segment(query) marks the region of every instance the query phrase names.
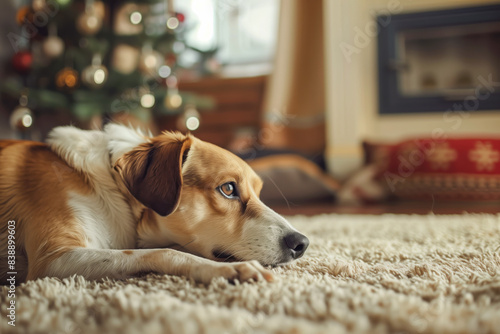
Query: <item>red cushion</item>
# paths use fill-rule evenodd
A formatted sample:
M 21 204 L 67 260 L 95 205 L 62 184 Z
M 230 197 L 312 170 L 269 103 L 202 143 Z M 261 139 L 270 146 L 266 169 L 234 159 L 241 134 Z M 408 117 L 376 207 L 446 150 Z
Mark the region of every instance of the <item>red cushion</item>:
M 379 180 L 385 183 L 389 190 L 399 197 L 412 199 L 434 197 L 455 199 L 459 198 L 468 199 L 500 199 L 500 138 L 454 138 L 444 140 L 422 139 L 410 140 L 394 145 L 365 144 L 365 150 L 368 163 L 375 163 L 379 168 Z

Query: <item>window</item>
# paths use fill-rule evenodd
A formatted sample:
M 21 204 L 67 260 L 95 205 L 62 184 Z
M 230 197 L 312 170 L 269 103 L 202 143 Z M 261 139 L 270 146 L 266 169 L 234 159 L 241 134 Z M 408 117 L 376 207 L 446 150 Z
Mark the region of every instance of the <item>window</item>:
M 245 64 L 270 62 L 274 56 L 279 18 L 279 0 L 184 0 L 176 2 L 176 11 L 185 13 L 187 20 L 186 42 L 190 46 L 206 51 L 217 48 L 217 59 L 224 64 Z

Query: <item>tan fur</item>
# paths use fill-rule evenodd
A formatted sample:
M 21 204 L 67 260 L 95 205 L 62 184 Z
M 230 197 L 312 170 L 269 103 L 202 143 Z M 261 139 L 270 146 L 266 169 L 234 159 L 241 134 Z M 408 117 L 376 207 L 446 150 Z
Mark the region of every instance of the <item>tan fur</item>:
M 48 276 L 65 277 L 78 273 L 89 279 L 128 277 L 138 272 L 155 271 L 166 274 L 182 275 L 207 284 L 213 277 L 244 280 L 255 279 L 273 280 L 272 274 L 259 263 L 271 264 L 283 261 L 283 238 L 286 233 L 298 233 L 286 221 L 263 204 L 258 198 L 263 182 L 246 163 L 229 152 L 191 136 L 177 133 L 164 133 L 152 139 L 131 133 L 135 139 L 122 138 L 132 130 L 115 126 L 108 130 L 123 141 L 116 143 L 97 132 L 87 132 L 72 128 L 61 128 L 52 135 L 51 147 L 40 143 L 16 141 L 0 141 L 0 274 L 3 279 L 7 272 L 7 221 L 16 220 L 16 269 L 19 273 L 18 281 Z M 219 186 L 233 181 L 237 189 L 237 198 L 227 198 L 219 190 Z M 113 147 L 102 146 L 107 144 L 121 147 L 134 140 L 140 142 L 113 159 Z M 219 263 L 210 260 L 223 261 L 218 254 L 229 254 L 240 260 L 260 260 L 234 263 Z M 165 246 L 180 249 L 192 254 L 183 253 Z
M 120 158 L 115 165 L 115 169 L 119 172 L 132 195 L 142 203 L 165 216 L 176 210 L 179 201 L 182 182 L 182 157 L 184 153 L 191 145 L 191 139 L 176 133 L 165 133 L 142 145 Z
M 216 231 L 220 238 L 226 240 L 227 244 L 232 244 L 241 238 L 242 229 L 248 218 L 260 216 L 263 206 L 258 197 L 262 188 L 262 181 L 244 161 L 227 151 L 221 149 L 214 145 L 192 138 L 193 146 L 189 153 L 189 158 L 197 163 L 184 166 L 184 182 L 182 190 L 183 195 L 178 210 L 166 218 L 159 217 L 157 224 L 165 224 L 174 234 L 182 236 L 182 240 L 177 240 L 181 245 L 189 243 L 192 251 L 205 257 L 215 259 L 210 253 L 201 246 L 196 246 L 199 235 L 211 235 L 210 231 Z M 234 180 L 238 185 L 241 196 L 241 202 L 224 199 L 218 192 L 214 191 L 217 186 Z M 204 211 L 205 215 L 211 217 L 209 221 L 203 221 L 200 225 L 186 217 L 186 212 L 191 208 Z M 142 227 L 147 224 L 154 228 L 155 224 L 148 223 L 144 221 L 152 215 L 145 215 L 140 223 Z
M 16 254 L 27 257 L 29 268 L 18 268 L 29 280 L 40 276 L 47 265 L 62 253 L 75 247 L 85 247 L 85 241 L 82 231 L 74 221 L 70 211 L 66 204 L 67 200 L 65 194 L 70 189 L 86 194 L 90 191 L 83 177 L 71 168 L 44 144 L 32 142 L 11 141 L 9 145 L 3 144 L 0 153 L 0 201 L 3 205 L 0 211 L 0 244 L 2 248 L 0 264 L 1 274 L 5 275 L 6 257 L 6 252 L 3 247 L 7 244 L 5 231 L 9 220 L 16 220 Z M 18 264 L 25 262 L 21 258 Z

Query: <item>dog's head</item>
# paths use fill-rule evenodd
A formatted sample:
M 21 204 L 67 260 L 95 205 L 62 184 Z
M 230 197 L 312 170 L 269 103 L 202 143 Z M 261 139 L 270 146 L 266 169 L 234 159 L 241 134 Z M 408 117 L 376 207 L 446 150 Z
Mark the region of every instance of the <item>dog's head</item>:
M 263 182 L 245 162 L 233 154 L 221 148 L 191 136 L 185 136 L 178 133 L 165 133 L 156 137 L 127 153 L 117 161 L 115 168 L 120 174 L 130 193 L 144 205 L 159 214 L 149 220 L 154 221 L 153 233 L 166 236 L 188 250 L 205 257 L 216 260 L 256 260 L 265 265 L 274 265 L 288 262 L 303 255 L 309 243 L 308 239 L 291 226 L 287 221 L 260 201 L 259 196 Z

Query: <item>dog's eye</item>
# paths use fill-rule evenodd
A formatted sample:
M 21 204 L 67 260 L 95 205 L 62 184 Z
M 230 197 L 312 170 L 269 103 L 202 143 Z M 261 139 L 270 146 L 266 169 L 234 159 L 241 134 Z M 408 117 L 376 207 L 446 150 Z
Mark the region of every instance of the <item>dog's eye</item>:
M 238 198 L 239 196 L 237 192 L 236 184 L 233 182 L 228 182 L 218 187 L 218 188 L 222 195 L 223 195 L 227 198 L 232 199 Z

